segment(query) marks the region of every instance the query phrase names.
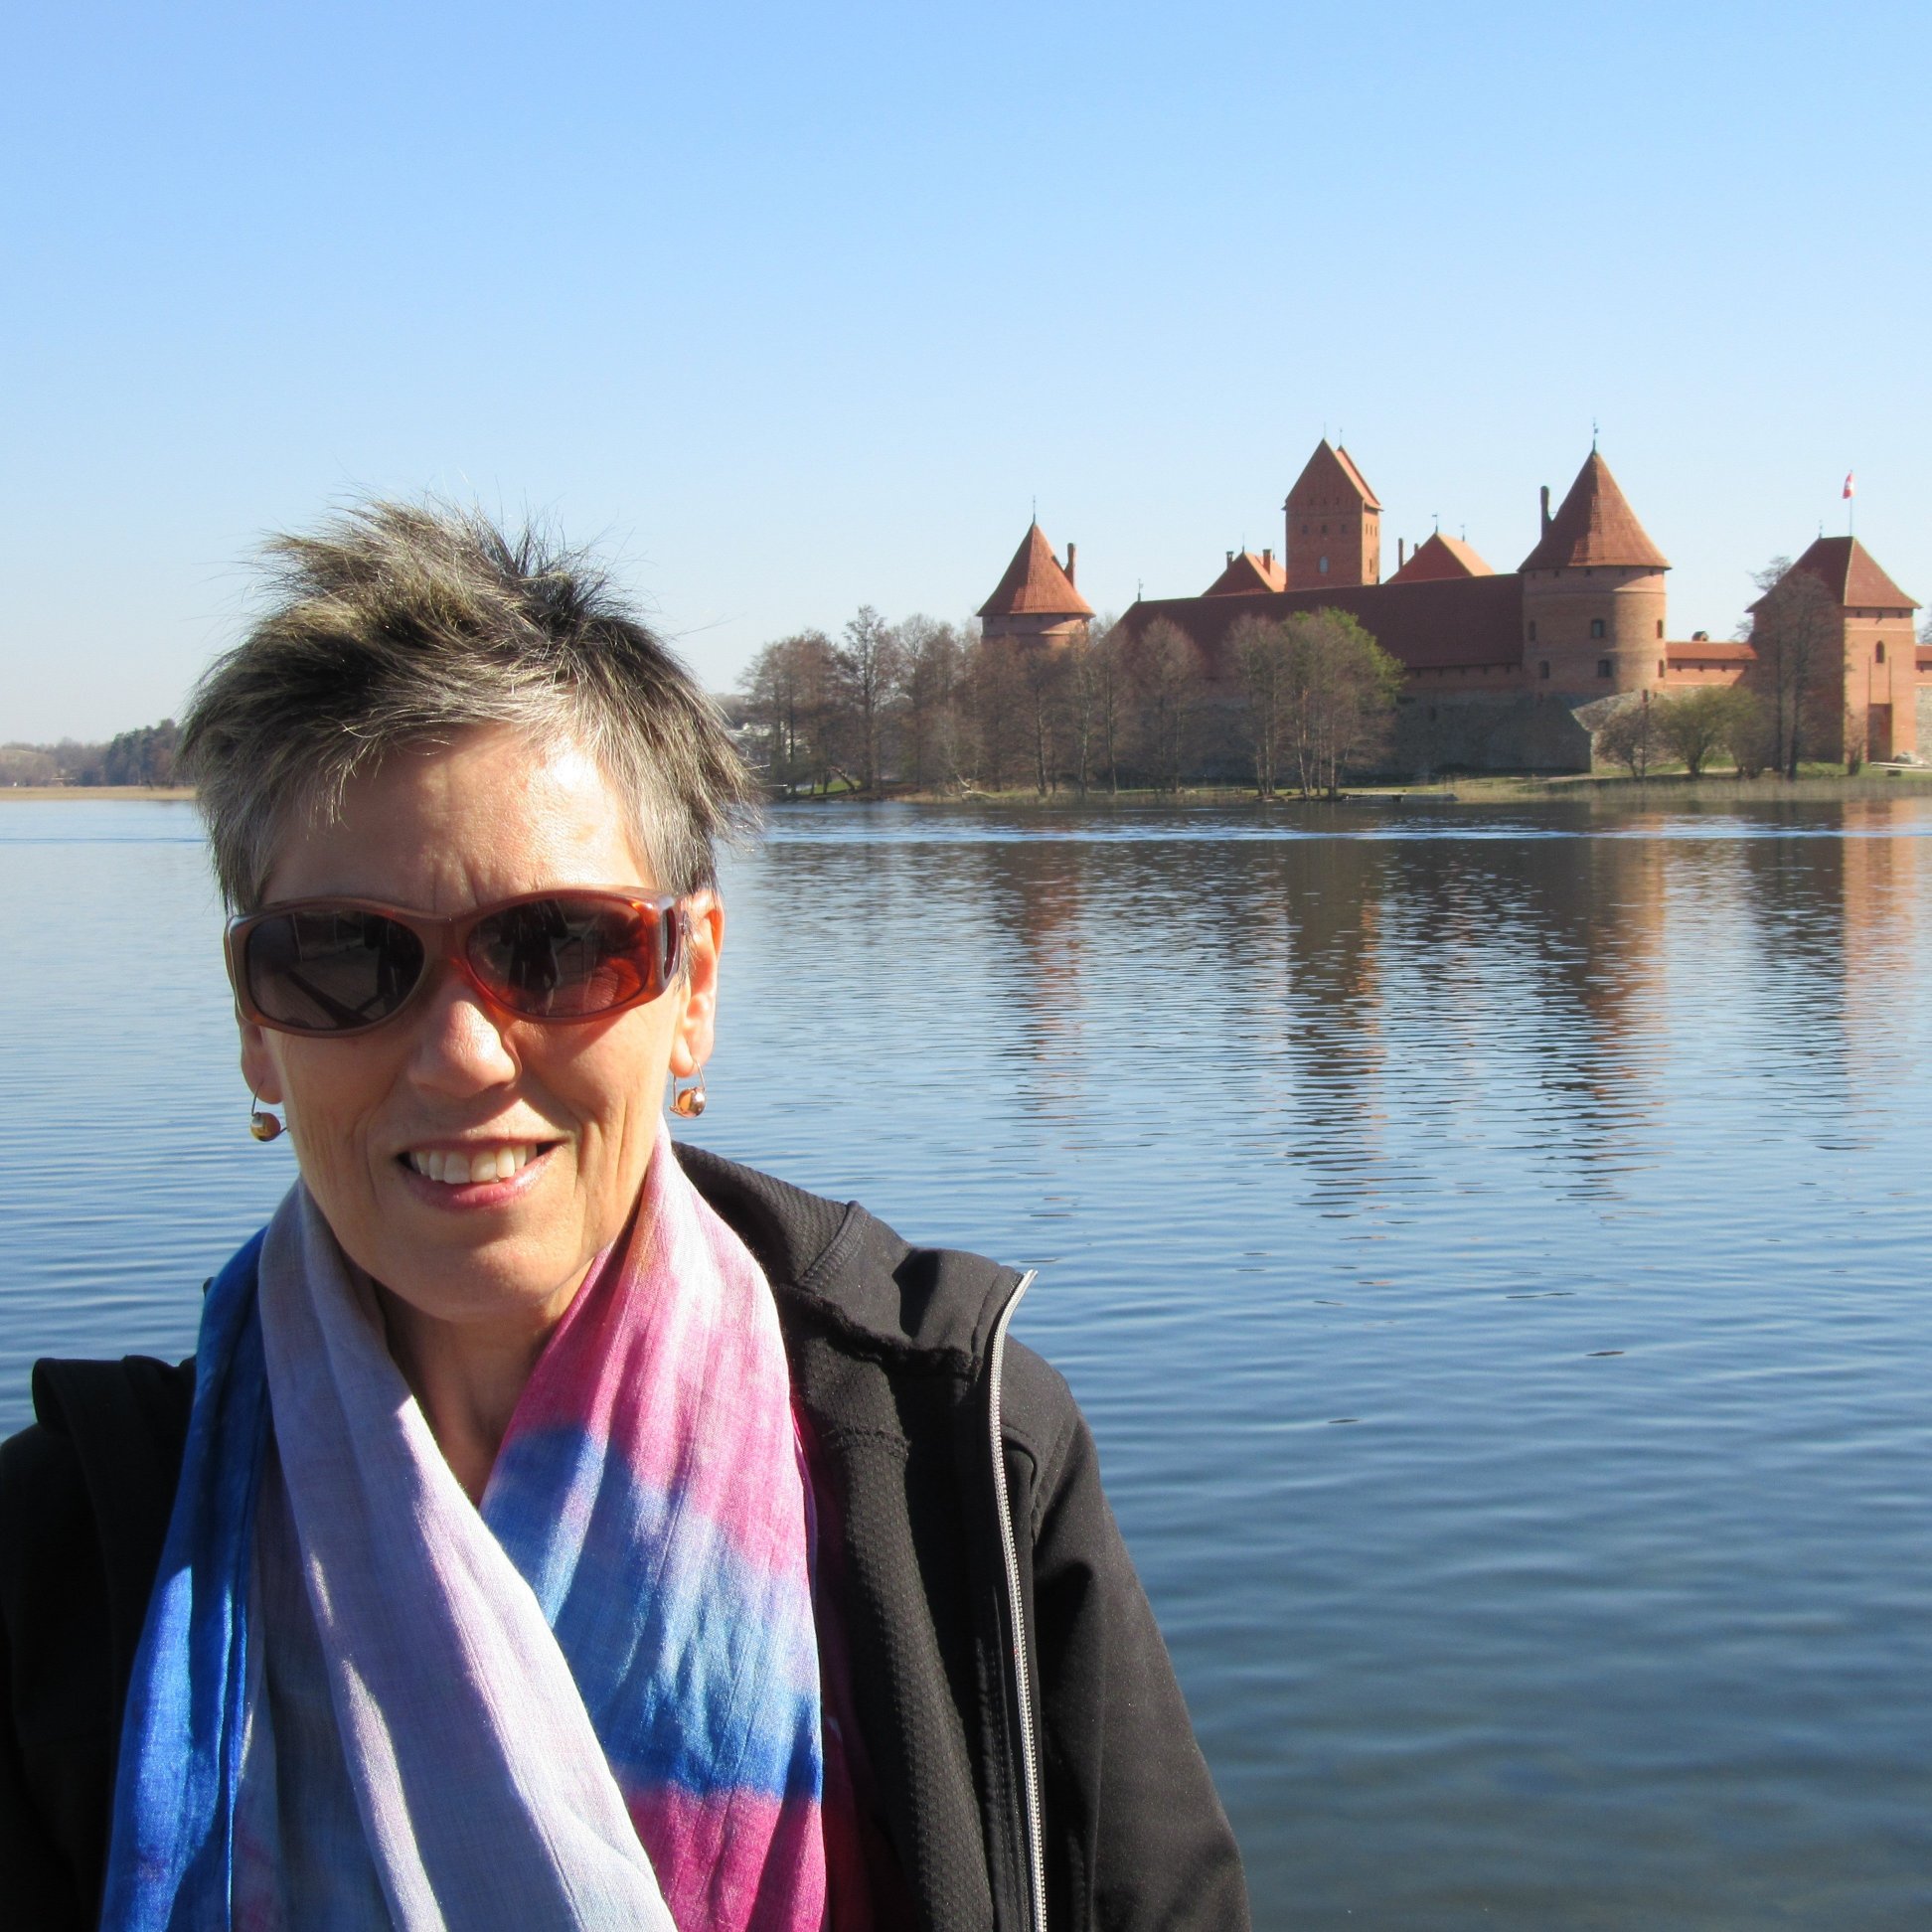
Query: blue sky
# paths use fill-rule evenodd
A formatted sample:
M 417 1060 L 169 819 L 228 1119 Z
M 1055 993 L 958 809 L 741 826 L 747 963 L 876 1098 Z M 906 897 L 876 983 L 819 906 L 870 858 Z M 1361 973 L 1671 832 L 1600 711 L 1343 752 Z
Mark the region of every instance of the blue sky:
M 1383 501 L 1387 549 L 1440 523 L 1508 569 L 1534 542 L 1537 485 L 1566 486 L 1601 422 L 1603 450 L 1674 569 L 1672 632 L 1730 631 L 1756 565 L 1843 524 L 1842 476 L 1858 471 L 1858 533 L 1909 591 L 1932 597 L 1927 159 L 1921 133 L 1932 12 L 1921 5 L 1583 5 L 914 8 L 85 5 L 15 14 L 1 133 L 6 525 L 24 575 L 4 614 L 0 739 L 102 734 L 169 714 L 243 612 L 252 542 L 359 492 L 461 494 L 610 545 L 636 594 L 715 688 L 726 688 L 761 642 L 810 623 L 835 628 L 860 604 L 963 618 L 990 591 L 1037 502 L 1049 537 L 1080 544 L 1082 588 L 1102 607 L 1205 587 L 1230 546 L 1278 542 L 1280 500 L 1319 435 L 1342 432 Z

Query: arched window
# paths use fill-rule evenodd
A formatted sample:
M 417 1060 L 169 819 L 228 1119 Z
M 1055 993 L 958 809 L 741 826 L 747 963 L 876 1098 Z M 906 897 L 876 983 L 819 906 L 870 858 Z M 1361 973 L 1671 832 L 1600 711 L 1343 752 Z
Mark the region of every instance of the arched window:
M 1605 636 L 1605 620 L 1601 618 L 1592 618 L 1590 625 L 1590 638 L 1599 640 Z
M 1328 574 L 1330 567 L 1330 559 L 1326 556 L 1321 556 L 1318 566 L 1320 573 Z
M 1886 656 L 1885 643 L 1881 640 L 1875 644 L 1874 662 L 1881 665 L 1886 662 Z

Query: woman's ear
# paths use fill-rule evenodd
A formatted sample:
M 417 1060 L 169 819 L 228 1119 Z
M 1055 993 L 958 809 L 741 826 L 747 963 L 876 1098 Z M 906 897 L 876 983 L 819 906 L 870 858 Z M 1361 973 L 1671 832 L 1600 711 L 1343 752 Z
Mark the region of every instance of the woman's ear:
M 724 910 L 715 891 L 696 892 L 682 903 L 687 923 L 681 1009 L 672 1045 L 670 1067 L 677 1078 L 690 1079 L 697 1075 L 713 1051 L 720 957 L 724 938 Z
M 267 1045 L 265 1030 L 238 1017 L 242 1071 L 252 1095 L 262 1104 L 281 1104 L 284 1098 L 279 1076 Z

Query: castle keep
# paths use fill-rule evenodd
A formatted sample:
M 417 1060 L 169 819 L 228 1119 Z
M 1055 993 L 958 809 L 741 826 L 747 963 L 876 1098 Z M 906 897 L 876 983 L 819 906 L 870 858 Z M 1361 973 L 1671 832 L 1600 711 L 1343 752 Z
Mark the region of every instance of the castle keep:
M 1586 770 L 1593 732 L 1611 709 L 1600 702 L 1751 680 L 1757 655 L 1750 643 L 1669 636 L 1665 556 L 1642 525 L 1601 454 L 1593 447 L 1557 508 L 1543 490 L 1539 539 L 1515 571 L 1497 572 L 1467 543 L 1436 534 L 1412 551 L 1398 544 L 1396 571 L 1381 578 L 1380 504 L 1349 451 L 1322 440 L 1285 499 L 1282 555 L 1228 552 L 1221 573 L 1199 595 L 1138 600 L 1121 620 L 1132 636 L 1164 617 L 1188 638 L 1210 685 L 1235 690 L 1227 638 L 1240 617 L 1341 609 L 1357 619 L 1405 670 L 1391 760 L 1403 769 Z M 1843 650 L 1845 738 L 1872 759 L 1932 752 L 1932 650 L 1915 643 L 1915 603 L 1853 538 L 1820 538 L 1793 565 L 1824 583 L 1837 612 Z M 1073 547 L 1062 569 L 1036 523 L 982 613 L 986 634 L 1053 646 L 1083 634 L 1092 611 L 1072 584 Z

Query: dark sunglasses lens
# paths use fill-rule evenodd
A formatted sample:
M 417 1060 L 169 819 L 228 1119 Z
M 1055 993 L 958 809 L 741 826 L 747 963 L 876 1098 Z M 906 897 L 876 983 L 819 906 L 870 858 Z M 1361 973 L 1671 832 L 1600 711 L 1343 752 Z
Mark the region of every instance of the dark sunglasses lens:
M 247 932 L 242 963 L 248 995 L 261 1014 L 276 1025 L 295 1031 L 323 1034 L 369 1027 L 393 1016 L 415 988 L 425 964 L 422 942 L 408 928 L 377 912 L 320 908 L 275 914 L 260 921 Z
M 612 898 L 562 894 L 520 902 L 485 918 L 474 928 L 468 943 L 469 963 L 493 998 L 517 1014 L 534 1019 L 587 1018 L 662 993 L 669 970 L 665 944 L 669 921 L 652 906 Z

